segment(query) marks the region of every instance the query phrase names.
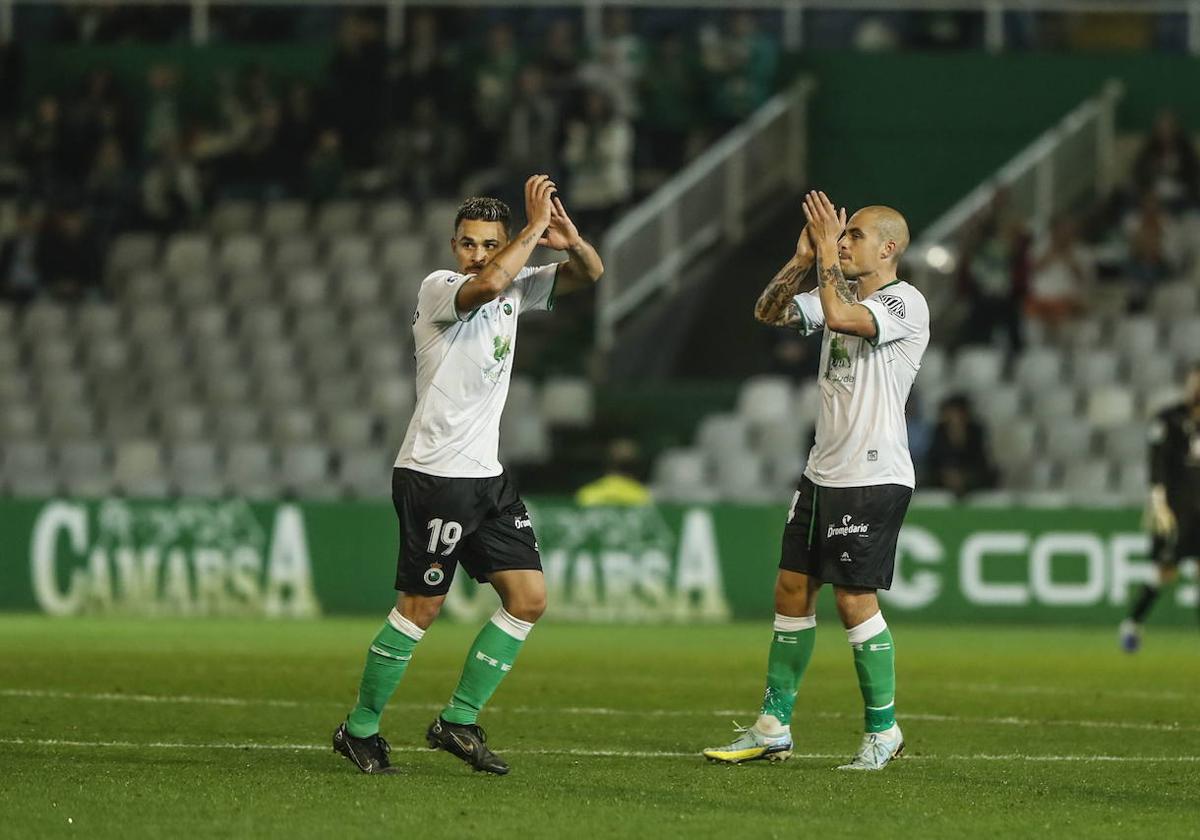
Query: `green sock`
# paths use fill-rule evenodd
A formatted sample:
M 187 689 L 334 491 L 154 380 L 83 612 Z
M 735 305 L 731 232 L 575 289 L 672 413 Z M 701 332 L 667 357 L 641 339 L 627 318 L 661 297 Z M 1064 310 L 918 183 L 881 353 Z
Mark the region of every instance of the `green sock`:
M 868 733 L 885 731 L 895 724 L 895 663 L 893 639 L 881 612 L 859 625 L 846 631 L 851 644 L 860 687 L 865 707 L 865 729 Z
M 357 703 L 347 718 L 347 730 L 354 737 L 362 738 L 377 734 L 384 707 L 397 687 L 410 661 L 416 644 L 425 632 L 394 609 L 370 645 L 360 685 Z
M 501 607 L 478 634 L 470 650 L 459 682 L 448 704 L 441 713 L 441 717 L 448 722 L 462 724 L 475 724 L 481 710 L 493 694 L 506 674 L 510 671 L 517 655 L 533 624 L 514 618 Z
M 783 726 L 789 726 L 797 690 L 811 658 L 815 642 L 815 616 L 793 617 L 776 614 L 773 637 L 768 658 L 767 681 L 760 716 L 772 716 Z

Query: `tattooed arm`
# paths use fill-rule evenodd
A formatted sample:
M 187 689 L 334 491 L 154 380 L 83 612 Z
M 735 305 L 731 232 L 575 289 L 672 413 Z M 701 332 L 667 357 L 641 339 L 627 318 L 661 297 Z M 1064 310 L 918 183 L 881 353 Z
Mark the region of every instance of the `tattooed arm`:
M 528 260 L 550 223 L 553 210 L 552 196 L 556 187 L 546 174 L 529 177 L 525 186 L 527 225 L 493 257 L 481 271 L 459 287 L 456 298 L 456 306 L 459 312 L 468 312 L 499 297 L 513 282 Z
M 786 263 L 768 284 L 757 301 L 754 310 L 755 318 L 762 323 L 775 326 L 791 326 L 801 322 L 801 315 L 794 298 L 800 291 L 800 287 L 810 272 L 813 262 L 811 254 L 805 255 L 798 253 Z
M 804 208 L 814 243 L 819 294 L 826 325 L 832 331 L 873 339 L 879 332 L 871 311 L 858 302 L 856 292 L 851 289 L 839 263 L 838 240 L 846 224 L 845 210 L 837 211 L 824 193 L 811 192 L 806 196 Z

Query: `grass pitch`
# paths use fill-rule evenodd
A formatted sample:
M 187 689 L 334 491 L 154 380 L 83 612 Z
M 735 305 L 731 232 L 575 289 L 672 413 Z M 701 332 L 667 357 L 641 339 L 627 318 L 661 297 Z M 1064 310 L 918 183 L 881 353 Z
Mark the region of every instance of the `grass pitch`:
M 845 634 L 829 620 L 819 626 L 816 653 L 800 694 L 794 726 L 797 756 L 785 764 L 710 765 L 697 755 L 700 748 L 729 741 L 734 718 L 747 725 L 755 719 L 770 632 L 767 625 L 602 628 L 546 624 L 537 628 L 483 719 L 491 743 L 514 767 L 504 779 L 473 773 L 454 757 L 424 749 L 423 731 L 452 688 L 475 627 L 436 625 L 424 639 L 382 725 L 402 774 L 367 778 L 329 748 L 329 736 L 354 700 L 362 659 L 379 621 L 330 619 L 317 622 L 74 620 L 0 616 L 0 709 L 7 724 L 0 738 L 0 837 L 566 837 L 947 837 L 982 836 L 1183 837 L 1200 835 L 1200 637 L 1194 629 L 1151 629 L 1142 654 L 1122 656 L 1110 628 L 1086 630 L 896 626 L 899 716 L 908 742 L 907 756 L 880 774 L 844 774 L 831 769 L 851 755 L 861 735 L 861 705 Z

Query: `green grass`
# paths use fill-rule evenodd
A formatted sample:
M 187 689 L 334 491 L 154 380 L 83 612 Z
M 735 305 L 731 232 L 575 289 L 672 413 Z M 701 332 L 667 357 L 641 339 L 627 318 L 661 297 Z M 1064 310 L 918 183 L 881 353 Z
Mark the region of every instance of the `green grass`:
M 1200 640 L 1194 630 L 1151 629 L 1145 650 L 1134 658 L 1117 654 L 1112 630 L 897 626 L 899 711 L 909 745 L 908 756 L 880 774 L 848 775 L 830 769 L 851 754 L 859 739 L 862 706 L 843 632 L 826 621 L 796 709 L 797 758 L 780 765 L 715 766 L 698 758 L 698 749 L 729 739 L 731 720 L 753 721 L 770 633 L 764 626 L 607 628 L 552 625 L 538 627 L 483 719 L 493 745 L 515 768 L 504 779 L 474 774 L 450 756 L 421 749 L 424 728 L 450 691 L 475 628 L 439 624 L 426 636 L 383 723 L 400 775 L 374 778 L 360 775 L 328 746 L 328 737 L 354 698 L 361 662 L 376 620 L 327 620 L 315 622 L 72 620 L 0 617 L 0 710 L 7 725 L 0 739 L 0 837 L 520 837 L 946 837 L 985 836 L 1196 837 L 1200 820 Z

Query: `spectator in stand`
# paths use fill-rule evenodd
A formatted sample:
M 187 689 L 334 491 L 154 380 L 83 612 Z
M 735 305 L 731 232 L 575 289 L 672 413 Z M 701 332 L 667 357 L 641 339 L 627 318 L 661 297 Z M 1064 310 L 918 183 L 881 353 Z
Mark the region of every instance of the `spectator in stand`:
M 646 141 L 651 166 L 665 177 L 681 169 L 688 155 L 689 142 L 695 132 L 700 115 L 700 88 L 697 69 L 681 35 L 673 30 L 664 33 L 658 41 L 641 85 L 641 124 L 638 129 Z
M 124 152 L 120 143 L 115 136 L 109 135 L 101 143 L 86 179 L 86 197 L 92 211 L 96 232 L 102 241 L 107 241 L 124 227 L 134 214 L 136 203 L 134 196 L 134 179 L 127 166 Z
M 414 11 L 406 36 L 404 48 L 393 55 L 391 73 L 394 87 L 393 106 L 395 116 L 402 122 L 410 117 L 418 100 L 429 95 L 446 108 L 457 94 L 454 89 L 455 69 L 458 59 L 458 51 L 454 42 L 443 42 L 439 36 L 437 15 L 430 9 Z
M 568 191 L 579 228 L 587 237 L 596 237 L 609 224 L 617 210 L 631 200 L 633 189 L 633 132 L 628 120 L 615 113 L 609 100 L 599 91 L 591 90 L 584 95 L 584 113 L 569 123 L 563 157 L 568 175 Z
M 541 52 L 541 64 L 544 71 L 549 94 L 554 97 L 561 110 L 567 111 L 570 103 L 574 101 L 578 92 L 581 49 L 574 24 L 569 18 L 559 17 L 552 21 L 547 30 Z
M 0 241 L 0 298 L 20 304 L 29 302 L 43 289 L 38 272 L 37 256 L 41 216 L 40 208 L 33 204 L 23 203 L 17 206 L 16 222 L 13 230 Z
M 702 45 L 706 69 L 713 79 L 713 112 L 720 130 L 727 130 L 745 119 L 767 100 L 774 89 L 779 61 L 780 48 L 777 40 L 760 30 L 755 13 L 743 11 L 733 14 L 729 33 L 718 32 L 713 25 L 702 30 Z
M 511 27 L 499 22 L 489 30 L 481 61 L 472 72 L 472 87 L 473 113 L 470 118 L 474 123 L 467 135 L 471 138 L 470 158 L 484 165 L 493 164 L 508 113 L 516 80 L 521 64 L 515 45 Z
M 45 95 L 38 100 L 33 114 L 23 121 L 17 132 L 18 160 L 28 176 L 29 188 L 33 195 L 44 197 L 53 192 L 64 170 L 68 168 L 65 157 L 68 151 L 59 99 L 52 95 Z
M 147 76 L 148 95 L 149 99 L 144 116 L 143 137 L 143 152 L 151 157 L 180 143 L 182 135 L 180 109 L 178 99 L 178 70 L 174 66 L 159 64 L 151 67 Z
M 605 11 L 603 36 L 591 45 L 591 59 L 580 68 L 579 79 L 581 84 L 603 90 L 611 99 L 617 112 L 634 120 L 639 116 L 638 88 L 645 68 L 646 53 L 642 38 L 634 31 L 631 12 L 625 8 L 614 8 Z
M 927 486 L 949 490 L 960 498 L 971 492 L 995 488 L 998 475 L 990 459 L 984 428 L 974 415 L 968 399 L 962 395 L 953 395 L 943 401 L 939 410 L 939 418 L 927 453 L 928 475 L 926 480 Z
M 295 195 L 303 192 L 303 177 L 308 157 L 315 145 L 321 127 L 315 107 L 312 87 L 305 82 L 295 81 L 289 87 L 282 113 L 282 125 L 279 132 L 280 142 L 277 149 L 285 186 L 289 194 Z
M 1173 213 L 1196 205 L 1200 200 L 1200 164 L 1193 141 L 1183 129 L 1174 113 L 1170 111 L 1163 111 L 1158 115 L 1151 133 L 1142 147 L 1134 163 L 1134 181 L 1141 189 L 1152 189 L 1162 203 Z
M 312 202 L 319 202 L 340 196 L 346 167 L 342 154 L 340 135 L 334 129 L 325 129 L 318 137 L 316 146 L 308 160 L 306 170 L 307 196 Z
M 456 178 L 460 174 L 462 161 L 462 138 L 458 127 L 442 120 L 438 100 L 430 95 L 417 99 L 409 125 L 397 135 L 398 157 L 394 162 L 394 179 L 399 182 L 418 206 L 422 206 L 431 199 L 451 191 L 457 186 Z
M 79 300 L 100 290 L 102 249 L 81 203 L 71 201 L 58 206 L 45 220 L 38 234 L 35 256 L 39 281 L 54 296 L 67 300 Z
M 338 44 L 329 66 L 330 99 L 328 111 L 344 145 L 347 162 L 353 167 L 367 168 L 376 162 L 376 139 L 381 136 L 386 114 L 387 53 L 378 25 L 367 17 L 351 11 L 343 18 L 338 37 Z
M 199 172 L 189 151 L 182 147 L 179 142 L 173 141 L 160 150 L 152 163 L 146 170 L 141 181 L 141 195 L 143 216 L 148 225 L 164 233 L 195 221 L 203 211 L 203 196 Z
M 1130 307 L 1134 312 L 1144 309 L 1154 288 L 1163 281 L 1168 279 L 1180 269 L 1183 257 L 1183 239 L 1179 224 L 1167 213 L 1155 191 L 1148 188 L 1142 195 L 1138 209 L 1128 214 L 1122 225 L 1128 249 L 1127 273 L 1132 281 Z
M 614 506 L 629 507 L 652 505 L 653 499 L 649 490 L 636 476 L 639 454 L 637 444 L 629 439 L 622 438 L 611 441 L 607 451 L 605 475 L 579 488 L 575 495 L 576 503 L 582 507 Z
M 1078 240 L 1075 220 L 1065 215 L 1058 218 L 1053 224 L 1048 238 L 1033 260 L 1029 294 L 1026 300 L 1026 311 L 1029 317 L 1041 322 L 1053 331 L 1082 311 L 1085 298 L 1094 285 L 1096 273 L 1093 258 L 1086 246 Z
M 996 190 L 988 207 L 972 230 L 968 231 L 960 262 L 959 283 L 967 310 L 965 322 L 959 338 L 961 343 L 993 343 L 996 328 L 1004 329 L 1010 351 L 1018 352 L 1023 348 L 1022 325 L 1022 304 L 1028 294 L 1030 236 L 1024 221 L 1011 210 L 1008 189 L 1001 187 Z
M 546 168 L 550 162 L 556 161 L 562 140 L 561 114 L 556 100 L 547 94 L 543 69 L 538 64 L 529 64 L 519 74 L 516 96 L 509 111 L 507 125 L 502 145 L 502 164 L 506 174 L 503 180 L 519 183 L 521 174 Z

